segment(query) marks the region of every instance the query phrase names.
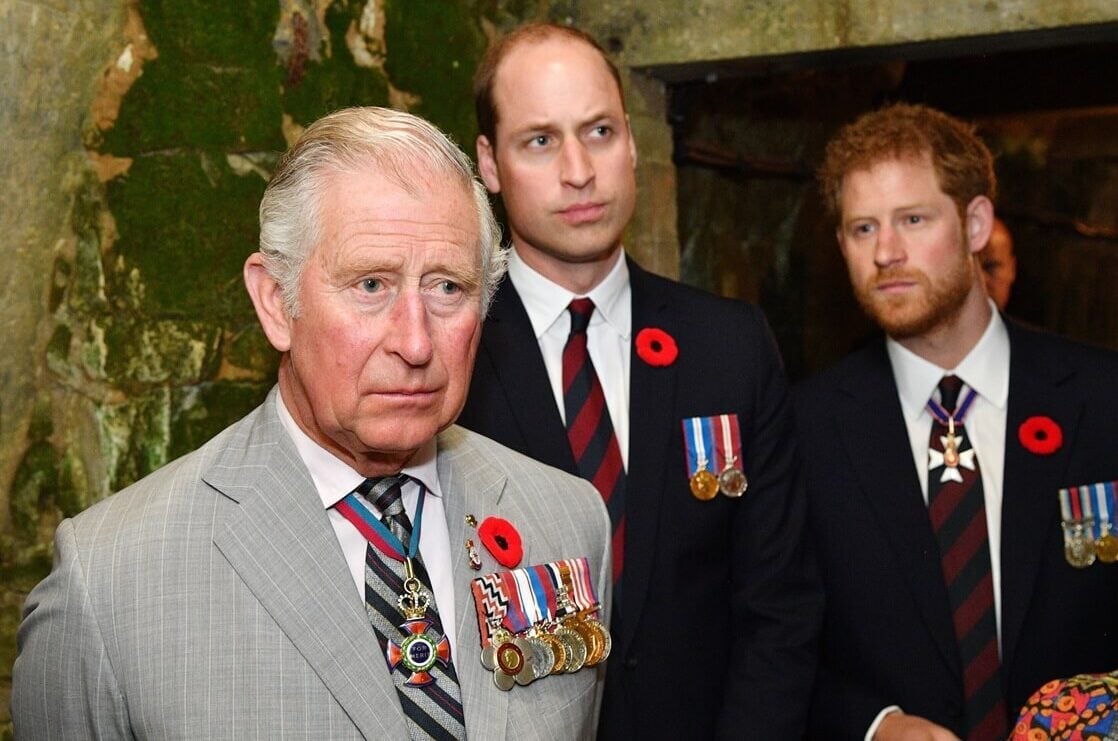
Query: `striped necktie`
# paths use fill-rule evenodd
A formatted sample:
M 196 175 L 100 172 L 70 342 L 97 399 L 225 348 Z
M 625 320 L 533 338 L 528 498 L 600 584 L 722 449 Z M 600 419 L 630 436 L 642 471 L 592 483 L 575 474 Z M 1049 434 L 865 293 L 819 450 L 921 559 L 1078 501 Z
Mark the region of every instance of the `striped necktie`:
M 403 667 L 394 667 L 391 672 L 408 724 L 411 739 L 436 739 L 448 741 L 465 738 L 464 718 L 459 682 L 453 665 L 436 663 L 430 672 L 435 681 L 419 686 L 412 685 L 412 678 Z M 401 646 L 408 636 L 401 628 L 404 620 L 396 600 L 404 591 L 405 568 L 403 563 L 383 555 L 370 542 L 366 554 L 366 606 L 368 615 L 386 659 L 391 646 Z M 407 477 L 403 475 L 366 480 L 355 491 L 380 514 L 381 521 L 407 550 L 412 534 L 412 525 L 403 505 L 400 488 Z M 431 598 L 425 618 L 431 622 L 430 631 L 441 636 L 445 635 L 431 588 L 431 581 L 421 560 L 418 556 L 413 563 L 416 575 Z
M 614 584 L 618 584 L 622 573 L 624 536 L 624 497 L 626 478 L 619 446 L 612 424 L 602 388 L 587 349 L 587 328 L 595 308 L 589 297 L 572 300 L 568 307 L 571 321 L 570 333 L 562 355 L 562 377 L 567 433 L 580 476 L 592 482 L 605 501 L 612 525 L 612 559 Z M 615 587 L 615 597 L 621 591 Z
M 939 383 L 940 403 L 930 401 L 928 406 L 933 415 L 929 452 L 928 490 L 929 514 L 940 552 L 943 573 L 952 609 L 954 628 L 962 664 L 966 723 L 968 741 L 1005 738 L 1009 730 L 1002 689 L 990 554 L 982 480 L 975 452 L 968 439 L 963 420 L 973 398 L 973 392 L 958 410 L 957 404 L 964 381 L 950 374 Z

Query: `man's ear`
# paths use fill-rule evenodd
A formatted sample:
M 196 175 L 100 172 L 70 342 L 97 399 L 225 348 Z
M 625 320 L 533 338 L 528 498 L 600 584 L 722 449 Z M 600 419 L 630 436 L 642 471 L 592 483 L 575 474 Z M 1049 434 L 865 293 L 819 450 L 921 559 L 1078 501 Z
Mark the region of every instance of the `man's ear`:
M 629 148 L 633 169 L 636 170 L 638 163 L 638 157 L 637 150 L 629 116 L 627 113 L 625 119 L 628 132 Z
M 281 290 L 279 285 L 266 269 L 262 253 L 256 252 L 248 257 L 244 265 L 243 272 L 245 284 L 259 320 L 270 343 L 280 352 L 287 352 L 291 345 L 291 320 L 285 309 Z
M 988 197 L 980 195 L 975 197 L 968 205 L 966 209 L 966 221 L 965 226 L 970 252 L 974 253 L 983 249 L 987 244 L 993 231 L 994 221 L 994 210 L 992 202 Z
M 501 192 L 498 168 L 495 158 L 495 150 L 485 135 L 478 135 L 476 142 L 476 149 L 478 161 L 479 173 L 486 187 L 490 193 L 497 194 Z

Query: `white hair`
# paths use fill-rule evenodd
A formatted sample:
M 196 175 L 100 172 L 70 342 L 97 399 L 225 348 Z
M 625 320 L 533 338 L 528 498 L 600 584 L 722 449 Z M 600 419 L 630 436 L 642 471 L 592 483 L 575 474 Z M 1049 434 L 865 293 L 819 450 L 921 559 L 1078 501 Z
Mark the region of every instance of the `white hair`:
M 259 209 L 260 247 L 266 269 L 280 286 L 286 311 L 293 317 L 299 314 L 299 283 L 307 260 L 320 238 L 321 199 L 330 175 L 340 172 L 357 171 L 375 165 L 379 174 L 415 196 L 416 192 L 416 171 L 449 176 L 473 194 L 479 224 L 480 238 L 479 251 L 482 274 L 481 309 L 483 317 L 506 269 L 507 249 L 500 243 L 500 229 L 493 214 L 486 189 L 477 178 L 471 162 L 447 136 L 429 122 L 410 114 L 381 107 L 353 107 L 334 112 L 313 123 L 283 156 L 265 190 Z

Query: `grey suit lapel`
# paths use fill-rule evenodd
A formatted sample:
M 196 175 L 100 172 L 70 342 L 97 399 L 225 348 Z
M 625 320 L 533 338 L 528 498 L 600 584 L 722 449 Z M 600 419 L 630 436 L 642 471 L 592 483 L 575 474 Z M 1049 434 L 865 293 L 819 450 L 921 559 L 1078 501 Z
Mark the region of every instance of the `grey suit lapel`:
M 928 630 L 948 666 L 954 671 L 961 672 L 948 597 L 943 580 L 938 548 L 923 499 L 891 368 L 883 342 L 859 355 L 860 364 L 852 368 L 843 381 L 832 421 L 837 433 L 836 444 L 842 445 L 862 491 L 874 512 Z
M 216 528 L 215 545 L 313 669 L 366 738 L 406 738 L 406 723 L 379 647 L 326 514 L 306 470 L 274 411 L 274 391 L 257 412 L 242 425 L 242 429 L 204 477 L 207 483 L 240 505 L 222 526 Z
M 505 739 L 508 717 L 509 692 L 494 693 L 485 691 L 493 681 L 492 674 L 480 664 L 480 637 L 470 582 L 482 572 L 469 569 L 465 546 L 468 537 L 481 549 L 476 529 L 466 524 L 466 515 L 471 514 L 480 522 L 484 517 L 497 511 L 506 480 L 505 476 L 463 443 L 466 433 L 461 428 L 452 427 L 439 436 L 438 470 L 450 540 L 456 609 L 455 624 L 458 653 L 454 660 L 460 682 L 468 737 L 480 739 Z M 529 543 L 525 543 L 524 563 L 532 563 Z

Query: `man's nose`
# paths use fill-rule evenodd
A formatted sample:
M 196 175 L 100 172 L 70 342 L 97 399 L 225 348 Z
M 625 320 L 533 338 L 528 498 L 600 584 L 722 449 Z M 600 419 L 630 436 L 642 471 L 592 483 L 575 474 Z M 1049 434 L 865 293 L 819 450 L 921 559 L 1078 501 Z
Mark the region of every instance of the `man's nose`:
M 905 252 L 902 237 L 891 225 L 886 224 L 880 227 L 874 247 L 874 262 L 879 267 L 887 267 L 903 261 L 905 257 Z
M 590 154 L 584 144 L 576 139 L 570 139 L 564 145 L 561 154 L 561 176 L 563 183 L 575 188 L 583 188 L 592 181 L 594 177 L 593 163 Z
M 403 358 L 410 366 L 423 366 L 431 360 L 433 352 L 427 308 L 418 290 L 405 288 L 394 300 L 389 317 L 388 339 L 389 345 L 387 349 Z

